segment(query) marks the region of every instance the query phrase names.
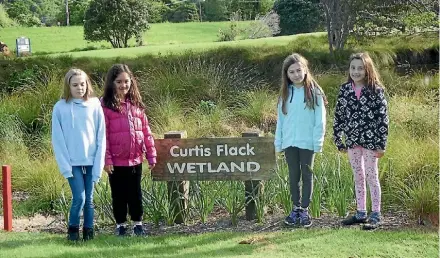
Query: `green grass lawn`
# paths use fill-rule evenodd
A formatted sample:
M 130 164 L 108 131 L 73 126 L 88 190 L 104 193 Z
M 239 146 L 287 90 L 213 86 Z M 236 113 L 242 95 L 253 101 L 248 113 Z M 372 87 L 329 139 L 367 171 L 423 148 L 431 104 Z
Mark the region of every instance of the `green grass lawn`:
M 4 41 L 11 49 L 15 49 L 15 42 L 16 38 L 23 36 L 27 37 L 31 39 L 31 45 L 33 53 L 44 52 L 68 52 L 77 49 L 81 49 L 92 46 L 100 48 L 103 46 L 108 49 L 111 45 L 105 41 L 99 42 L 88 42 L 83 38 L 83 26 L 73 26 L 71 27 L 49 27 L 29 28 L 25 27 L 9 28 L 0 28 L 0 41 Z M 150 46 L 166 46 L 178 44 L 187 44 L 209 42 L 213 42 L 217 40 L 217 35 L 220 28 L 224 29 L 229 26 L 229 22 L 205 22 L 201 23 L 195 22 L 189 23 L 169 23 L 151 24 L 151 29 L 144 34 L 144 43 Z M 248 21 L 239 22 L 239 26 L 243 28 L 251 23 Z M 130 42 L 131 45 L 135 45 L 134 38 Z
M 164 55 L 171 54 L 182 53 L 186 51 L 201 52 L 212 49 L 222 47 L 262 47 L 285 46 L 287 45 L 297 38 L 306 34 L 299 34 L 292 36 L 286 36 L 266 38 L 241 40 L 225 42 L 210 42 L 188 43 L 168 45 L 154 45 L 148 46 L 117 49 L 107 49 L 86 51 L 65 53 L 53 54 L 50 56 L 55 56 L 68 54 L 74 57 L 86 57 L 109 58 L 122 56 L 131 58 L 141 56 L 147 54 L 159 55 L 160 54 Z M 324 33 L 313 33 L 309 35 L 320 35 Z
M 109 235 L 100 235 L 95 240 L 85 243 L 71 244 L 64 239 L 64 235 L 56 235 L 44 233 L 0 233 L 0 257 L 103 257 L 186 257 L 190 258 L 199 257 L 302 257 L 430 257 L 438 257 L 438 235 L 434 232 L 406 231 L 385 231 L 367 232 L 354 229 L 328 230 L 306 230 L 300 229 L 293 231 L 283 231 L 267 233 L 238 233 L 228 232 L 210 233 L 186 236 L 182 235 L 171 235 L 143 238 L 119 238 Z M 251 244 L 239 244 L 242 240 L 256 240 Z

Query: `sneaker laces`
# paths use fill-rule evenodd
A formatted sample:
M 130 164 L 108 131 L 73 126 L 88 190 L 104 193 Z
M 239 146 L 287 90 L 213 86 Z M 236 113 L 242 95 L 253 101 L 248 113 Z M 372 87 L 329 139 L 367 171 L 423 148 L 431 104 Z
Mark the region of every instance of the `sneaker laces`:
M 290 218 L 295 219 L 296 219 L 297 215 L 297 211 L 296 210 L 292 210 L 290 214 L 289 215 Z
M 370 216 L 370 222 L 376 223 L 380 222 L 380 214 L 377 212 L 372 212 Z
M 356 211 L 355 218 L 358 220 L 365 220 L 367 217 L 367 213 L 365 212 L 360 211 Z
M 301 212 L 299 213 L 301 221 L 308 221 L 309 219 L 309 214 L 307 210 L 301 210 L 303 211 L 299 211 Z

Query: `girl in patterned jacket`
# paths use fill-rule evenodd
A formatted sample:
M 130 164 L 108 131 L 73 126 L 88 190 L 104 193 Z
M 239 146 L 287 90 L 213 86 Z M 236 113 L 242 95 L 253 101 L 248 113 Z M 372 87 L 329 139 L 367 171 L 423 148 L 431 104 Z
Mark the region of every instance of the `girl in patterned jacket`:
M 384 89 L 381 84 L 379 75 L 370 56 L 366 53 L 357 53 L 350 56 L 350 62 L 348 82 L 343 84 L 340 88 L 335 111 L 333 130 L 334 128 L 334 141 L 339 151 L 348 153 L 349 160 L 354 173 L 356 201 L 357 201 L 357 209 L 356 214 L 348 217 L 341 222 L 345 225 L 364 224 L 362 229 L 375 229 L 379 226 L 381 219 L 380 206 L 381 208 L 381 190 L 378 173 L 378 159 L 384 155 L 386 147 L 388 132 L 388 127 L 387 102 L 384 95 Z M 372 212 L 367 219 L 366 198 L 366 181 L 370 188 L 372 203 Z M 345 135 L 345 143 L 341 139 Z
M 152 170 L 156 163 L 156 151 L 153 138 L 145 112 L 145 106 L 142 101 L 139 91 L 138 86 L 133 74 L 127 66 L 123 64 L 114 64 L 107 73 L 104 90 L 104 95 L 101 101 L 103 107 L 106 125 L 107 145 L 104 170 L 108 173 L 111 189 L 113 212 L 117 224 L 116 229 L 116 235 L 121 236 L 128 235 L 126 222 L 127 208 L 133 223 L 133 233 L 138 236 L 146 235 L 142 225 L 142 214 L 143 216 L 141 181 L 143 156 L 145 152 L 149 165 Z

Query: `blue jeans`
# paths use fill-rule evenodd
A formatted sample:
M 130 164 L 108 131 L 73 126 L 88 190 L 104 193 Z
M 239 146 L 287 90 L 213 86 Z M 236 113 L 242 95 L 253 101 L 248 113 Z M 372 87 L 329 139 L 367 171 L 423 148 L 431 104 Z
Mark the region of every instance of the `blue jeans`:
M 67 178 L 72 192 L 72 200 L 69 217 L 69 226 L 75 227 L 79 227 L 80 223 L 80 218 L 81 212 L 84 208 L 84 222 L 83 227 L 88 228 L 93 228 L 94 216 L 93 193 L 94 188 L 94 184 L 92 180 L 92 166 L 73 166 L 72 169 L 73 177 Z

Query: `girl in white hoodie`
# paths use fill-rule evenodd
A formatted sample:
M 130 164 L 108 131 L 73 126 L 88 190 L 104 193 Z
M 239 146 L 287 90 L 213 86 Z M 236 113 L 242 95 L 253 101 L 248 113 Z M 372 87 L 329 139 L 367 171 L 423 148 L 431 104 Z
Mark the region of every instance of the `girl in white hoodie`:
M 88 240 L 93 239 L 94 235 L 93 225 L 94 217 L 93 195 L 94 185 L 99 179 L 104 166 L 104 160 L 106 147 L 105 134 L 105 122 L 103 113 L 100 102 L 96 97 L 92 97 L 93 91 L 90 80 L 86 73 L 79 69 L 70 69 L 65 76 L 63 97 L 54 105 L 52 116 L 52 143 L 56 160 L 61 173 L 68 181 L 72 192 L 72 200 L 69 217 L 68 239 L 72 241 L 79 240 L 80 213 L 84 209 L 83 240 Z

